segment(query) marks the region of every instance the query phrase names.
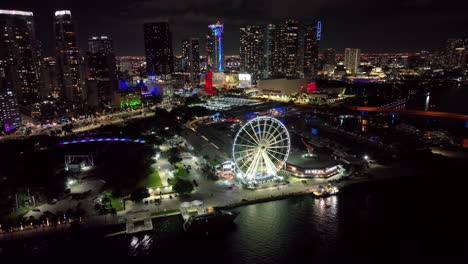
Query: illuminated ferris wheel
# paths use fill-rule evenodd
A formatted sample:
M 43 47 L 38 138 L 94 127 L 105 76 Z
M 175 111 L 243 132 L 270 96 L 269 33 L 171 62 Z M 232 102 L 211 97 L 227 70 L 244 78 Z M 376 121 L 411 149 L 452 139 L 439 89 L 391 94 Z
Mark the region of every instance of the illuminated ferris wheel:
M 290 151 L 290 136 L 285 126 L 278 120 L 274 118 L 266 116 L 262 116 L 248 121 L 239 131 L 234 139 L 233 150 L 233 159 L 236 165 L 240 177 L 249 182 L 261 180 L 265 180 L 273 178 L 280 169 L 284 166 Z

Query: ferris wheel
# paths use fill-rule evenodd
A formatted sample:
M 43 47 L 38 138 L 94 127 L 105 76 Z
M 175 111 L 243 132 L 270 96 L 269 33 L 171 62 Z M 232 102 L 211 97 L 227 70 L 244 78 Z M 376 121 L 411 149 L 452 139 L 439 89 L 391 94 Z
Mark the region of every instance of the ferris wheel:
M 266 116 L 262 116 L 248 121 L 238 132 L 234 140 L 233 149 L 233 159 L 241 178 L 249 182 L 256 180 L 261 180 L 274 177 L 279 170 L 284 166 L 290 151 L 290 136 L 285 126 L 278 120 L 274 118 Z

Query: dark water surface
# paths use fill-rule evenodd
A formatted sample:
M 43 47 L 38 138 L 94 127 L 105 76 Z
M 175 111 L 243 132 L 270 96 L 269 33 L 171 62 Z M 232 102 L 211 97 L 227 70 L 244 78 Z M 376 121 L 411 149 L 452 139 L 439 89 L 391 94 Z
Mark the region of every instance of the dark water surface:
M 427 182 L 420 178 L 364 184 L 348 187 L 337 196 L 324 199 L 316 199 L 306 196 L 246 206 L 234 210 L 240 212 L 235 225 L 229 228 L 206 234 L 190 235 L 182 231 L 182 221 L 180 216 L 155 220 L 156 231 L 146 234 L 105 238 L 98 232 L 70 235 L 65 239 L 51 239 L 4 246 L 1 257 L 1 263 L 23 263 L 18 261 L 27 259 L 29 263 L 157 263 L 163 261 L 169 263 L 187 263 L 204 261 L 210 263 L 432 263 L 468 263 L 468 256 L 466 204 L 468 200 L 461 191 L 453 193 L 449 190 L 458 190 L 453 183 L 447 182 L 443 185 L 434 178 Z

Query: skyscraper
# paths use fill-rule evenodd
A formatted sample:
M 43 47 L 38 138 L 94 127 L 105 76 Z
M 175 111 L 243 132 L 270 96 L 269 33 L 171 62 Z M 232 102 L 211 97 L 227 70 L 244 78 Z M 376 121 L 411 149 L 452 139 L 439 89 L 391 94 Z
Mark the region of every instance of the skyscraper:
M 336 62 L 336 53 L 334 49 L 330 48 L 329 48 L 324 51 L 324 61 L 323 70 L 327 71 L 328 72 L 333 72 L 331 71 L 335 68 Z
M 172 34 L 170 30 L 168 22 L 156 22 L 152 23 L 144 23 L 144 36 L 147 72 L 148 76 L 158 76 L 166 80 L 166 76 L 174 72 L 174 59 L 172 43 Z
M 308 80 L 315 78 L 318 68 L 318 63 L 319 43 L 321 36 L 321 21 L 314 21 L 313 23 L 306 25 L 305 29 L 304 38 L 304 54 L 303 67 L 304 77 Z
M 183 68 L 185 72 L 189 73 L 189 77 L 188 79 L 191 86 L 195 87 L 199 84 L 200 80 L 200 65 L 199 42 L 199 38 L 191 38 L 183 41 L 182 46 Z
M 324 60 L 325 64 L 327 64 L 333 66 L 336 64 L 336 51 L 334 50 L 335 49 L 329 48 L 324 51 Z
M 357 71 L 359 67 L 360 63 L 360 49 L 352 48 L 346 48 L 345 51 L 344 66 L 345 66 L 348 73 L 351 74 L 355 74 Z
M 45 97 L 51 95 L 54 97 L 58 97 L 60 95 L 59 74 L 58 69 L 55 58 L 51 57 L 46 57 L 43 59 L 42 68 L 43 86 L 41 92 L 41 96 Z
M 101 36 L 99 37 L 91 37 L 88 41 L 87 63 L 88 75 L 86 80 L 88 89 L 87 95 L 88 103 L 89 105 L 97 107 L 98 106 L 102 108 L 105 107 L 110 108 L 112 104 L 113 94 L 117 89 L 116 61 L 111 38 L 106 36 Z
M 219 22 L 215 24 L 208 25 L 209 31 L 207 35 L 206 49 L 208 60 L 208 64 L 211 68 L 212 71 L 217 72 L 224 72 L 224 54 L 223 37 L 224 25 Z
M 260 26 L 246 26 L 240 28 L 240 49 L 241 71 L 246 72 L 252 74 L 252 78 L 254 82 L 261 76 L 263 68 L 263 58 L 264 54 L 263 49 L 264 42 L 263 41 L 263 34 L 262 30 Z
M 84 98 L 82 79 L 82 63 L 80 55 L 75 25 L 72 19 L 71 13 L 69 10 L 55 11 L 54 24 L 56 54 L 56 60 L 59 71 L 59 81 L 62 92 L 62 97 L 69 101 L 79 104 L 83 102 Z
M 285 22 L 280 24 L 270 24 L 267 26 L 266 39 L 266 74 L 265 74 L 267 78 L 276 77 L 281 77 L 285 76 L 287 63 L 286 42 L 286 26 Z
M 16 128 L 20 126 L 21 122 L 21 117 L 18 104 L 17 99 L 13 90 L 13 82 L 14 78 L 11 76 L 16 74 L 9 68 L 9 64 L 4 61 L 0 61 L 0 129 L 4 131 L 9 131 Z
M 468 49 L 468 39 L 458 38 L 451 38 L 446 41 L 445 63 L 447 67 L 457 67 L 464 66 L 464 61 L 465 53 Z
M 287 65 L 286 66 L 286 77 L 297 77 L 297 67 L 299 46 L 299 42 L 298 38 L 299 34 L 299 25 L 298 20 L 290 19 L 285 22 L 286 26 L 285 36 L 286 44 L 286 57 L 287 55 L 286 61 Z
M 4 70 L 11 72 L 6 75 L 9 79 L 11 92 L 22 102 L 27 104 L 38 100 L 40 82 L 39 77 L 40 75 L 38 66 L 40 65 L 37 55 L 41 54 L 36 51 L 37 46 L 35 35 L 33 13 L 31 12 L 4 10 L 0 10 L 0 61 L 3 61 L 4 66 Z

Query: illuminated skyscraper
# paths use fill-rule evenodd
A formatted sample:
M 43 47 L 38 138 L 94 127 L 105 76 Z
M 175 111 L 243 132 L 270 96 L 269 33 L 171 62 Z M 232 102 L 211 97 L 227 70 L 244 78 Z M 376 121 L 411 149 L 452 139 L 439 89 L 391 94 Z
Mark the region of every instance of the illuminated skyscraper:
M 69 10 L 55 11 L 54 24 L 56 54 L 56 60 L 59 71 L 59 81 L 62 92 L 62 96 L 67 100 L 79 104 L 83 102 L 84 98 L 82 79 L 82 59 L 80 55 L 75 25 L 72 19 L 71 13 Z
M 333 66 L 336 64 L 336 51 L 334 49 L 330 48 L 329 48 L 324 51 L 324 58 L 325 64 L 327 64 Z
M 263 47 L 264 44 L 263 39 L 263 34 L 262 30 L 260 26 L 246 26 L 240 28 L 240 49 L 241 71 L 246 72 L 252 74 L 252 78 L 254 82 L 261 76 L 263 68 L 263 54 L 264 56 Z
M 206 49 L 208 60 L 208 64 L 211 68 L 212 71 L 217 72 L 224 72 L 224 56 L 223 37 L 224 25 L 219 22 L 215 24 L 208 25 L 209 31 L 207 35 Z
M 59 74 L 58 69 L 55 58 L 51 57 L 45 57 L 43 60 L 42 66 L 43 88 L 41 91 L 41 96 L 46 97 L 50 95 L 54 97 L 58 97 L 60 95 Z
M 9 131 L 16 128 L 20 126 L 21 122 L 21 117 L 18 104 L 17 99 L 13 90 L 13 85 L 12 81 L 15 79 L 11 76 L 16 74 L 10 69 L 8 63 L 0 60 L 0 130 Z
M 299 47 L 299 42 L 298 38 L 299 34 L 299 25 L 298 20 L 290 19 L 285 22 L 286 26 L 285 32 L 286 48 L 286 57 L 287 55 L 286 61 L 287 65 L 286 66 L 286 77 L 297 77 L 297 71 L 298 67 L 297 67 Z
M 464 66 L 465 53 L 467 52 L 468 48 L 468 39 L 458 38 L 447 39 L 446 43 L 445 62 L 446 66 L 451 67 L 457 67 Z
M 3 61 L 4 66 L 4 70 L 9 71 L 7 75 L 10 89 L 20 101 L 26 104 L 37 101 L 39 92 L 40 80 L 39 58 L 37 57 L 40 53 L 36 51 L 38 46 L 35 38 L 34 21 L 32 12 L 5 10 L 0 10 L 0 61 Z
M 198 85 L 200 81 L 200 65 L 199 42 L 199 38 L 193 38 L 182 41 L 182 46 L 183 68 L 185 72 L 189 73 L 189 82 L 193 88 Z
M 266 74 L 265 74 L 267 78 L 276 77 L 284 77 L 286 72 L 287 63 L 286 42 L 286 26 L 285 22 L 280 24 L 270 24 L 267 26 L 266 39 Z
M 172 43 L 172 34 L 170 30 L 168 22 L 157 22 L 153 23 L 144 23 L 144 36 L 147 72 L 148 76 L 158 76 L 166 80 L 166 76 L 174 72 L 174 59 Z
M 106 36 L 101 36 L 99 37 L 92 37 L 88 40 L 87 65 L 87 78 L 86 82 L 88 87 L 87 92 L 87 100 L 89 105 L 97 107 L 97 106 L 110 108 L 112 104 L 113 94 L 117 89 L 116 61 L 111 38 Z
M 304 53 L 303 68 L 304 76 L 307 80 L 311 80 L 315 77 L 318 69 L 318 63 L 319 43 L 321 36 L 321 21 L 315 21 L 305 27 L 304 40 Z
M 351 74 L 355 74 L 357 71 L 359 67 L 360 63 L 360 49 L 352 48 L 346 48 L 345 51 L 344 66 L 345 66 L 348 73 Z

